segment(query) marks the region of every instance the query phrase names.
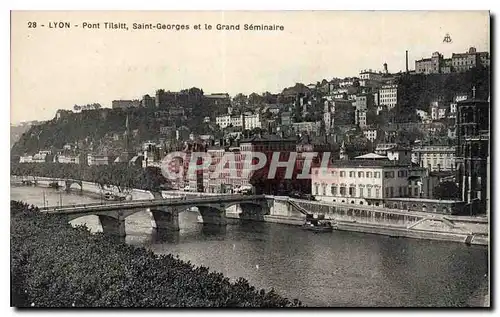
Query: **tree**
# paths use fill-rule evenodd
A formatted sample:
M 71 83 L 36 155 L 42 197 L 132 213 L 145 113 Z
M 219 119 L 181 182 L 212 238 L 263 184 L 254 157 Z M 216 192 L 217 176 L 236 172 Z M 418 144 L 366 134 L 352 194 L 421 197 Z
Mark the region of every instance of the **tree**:
M 440 183 L 434 188 L 433 192 L 435 199 L 455 200 L 460 198 L 459 188 L 455 182 L 449 181 L 445 181 Z
M 256 127 L 252 129 L 250 133 L 253 135 L 261 135 L 263 133 L 263 129 L 258 127 Z
M 424 136 L 424 134 L 420 130 L 416 128 L 411 128 L 413 129 L 404 129 L 400 130 L 398 134 L 398 138 L 397 142 L 405 143 L 407 144 L 411 144 L 415 141 L 417 140 L 421 140 Z
M 145 169 L 140 181 L 141 188 L 156 191 L 160 190 L 162 186 L 167 184 L 168 183 L 167 179 L 163 176 L 161 169 L 158 167 L 152 167 L 150 166 Z
M 248 103 L 252 105 L 260 105 L 263 101 L 263 97 L 260 95 L 256 93 L 253 93 L 248 96 Z
M 11 201 L 11 258 L 12 304 L 17 307 L 153 307 L 279 307 L 302 306 L 298 300 L 291 301 L 281 297 L 273 291 L 258 290 L 241 277 L 235 283 L 221 273 L 210 271 L 207 267 L 201 266 L 197 267 L 190 263 L 182 261 L 170 254 L 158 256 L 144 248 L 124 244 L 108 234 L 91 234 L 87 228 L 82 226 L 73 228 L 64 216 L 41 213 L 38 208 Z
M 241 93 L 238 93 L 237 95 L 233 97 L 233 102 L 237 105 L 241 105 L 239 106 L 246 105 L 248 102 L 248 97 L 245 95 Z

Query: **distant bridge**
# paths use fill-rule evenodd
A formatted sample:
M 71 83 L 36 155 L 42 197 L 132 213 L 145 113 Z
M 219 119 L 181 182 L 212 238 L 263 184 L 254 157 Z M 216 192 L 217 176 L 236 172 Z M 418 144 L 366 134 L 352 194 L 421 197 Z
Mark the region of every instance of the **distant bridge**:
M 41 181 L 47 182 L 50 184 L 57 184 L 57 186 L 62 187 L 67 191 L 70 191 L 73 184 L 77 184 L 81 193 L 83 190 L 83 181 L 81 180 L 66 178 L 59 179 L 59 178 L 42 177 L 32 176 L 10 176 L 15 178 L 16 180 L 24 185 L 28 185 L 32 184 L 37 185 Z

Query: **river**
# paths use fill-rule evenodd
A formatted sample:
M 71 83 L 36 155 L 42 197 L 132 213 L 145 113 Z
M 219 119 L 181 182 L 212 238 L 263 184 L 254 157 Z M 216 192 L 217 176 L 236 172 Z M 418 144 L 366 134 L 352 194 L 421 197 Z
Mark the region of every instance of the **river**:
M 148 248 L 159 254 L 171 253 L 196 265 L 204 265 L 231 278 L 244 277 L 257 288 L 274 289 L 280 294 L 289 298 L 299 298 L 305 305 L 314 306 L 347 307 L 372 306 L 392 307 L 397 306 L 411 307 L 422 306 L 445 307 L 454 306 L 481 305 L 487 292 L 488 248 L 481 246 L 468 246 L 458 243 L 400 238 L 350 232 L 335 231 L 331 233 L 317 234 L 292 226 L 255 222 L 230 225 L 219 229 L 207 227 L 197 223 L 197 212 L 184 212 L 179 215 L 180 231 L 163 236 L 152 233 L 150 215 L 145 211 L 126 218 L 127 243 Z M 71 204 L 95 202 L 95 199 L 75 194 L 69 194 L 46 188 L 24 187 L 11 187 L 11 198 L 43 207 L 45 195 L 46 205 Z M 74 220 L 71 224 L 85 224 L 93 231 L 102 231 L 97 216 L 89 216 Z

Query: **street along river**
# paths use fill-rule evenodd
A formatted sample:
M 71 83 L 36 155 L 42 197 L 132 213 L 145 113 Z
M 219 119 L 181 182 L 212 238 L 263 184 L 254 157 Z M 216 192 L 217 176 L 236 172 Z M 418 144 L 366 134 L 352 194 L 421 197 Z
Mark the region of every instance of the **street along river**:
M 487 293 L 488 249 L 483 246 L 469 246 L 459 243 L 389 237 L 385 236 L 340 231 L 318 234 L 292 226 L 257 222 L 249 222 L 218 228 L 204 226 L 197 222 L 198 212 L 184 212 L 179 215 L 180 231 L 160 236 L 153 232 L 148 211 L 133 214 L 126 219 L 127 243 L 148 248 L 159 254 L 171 253 L 197 265 L 204 265 L 231 278 L 244 277 L 257 288 L 274 289 L 284 297 L 300 299 L 307 306 L 411 306 L 481 306 Z M 45 205 L 72 204 L 96 202 L 96 199 L 46 188 L 11 186 L 11 200 L 19 200 L 43 207 L 45 197 Z M 74 220 L 71 224 L 85 224 L 93 231 L 101 231 L 97 216 L 89 216 Z

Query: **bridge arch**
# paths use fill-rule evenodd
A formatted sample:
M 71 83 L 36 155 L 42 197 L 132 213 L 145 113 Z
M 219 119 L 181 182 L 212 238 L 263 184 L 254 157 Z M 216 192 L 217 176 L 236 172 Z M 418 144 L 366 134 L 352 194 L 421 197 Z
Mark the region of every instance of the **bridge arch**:
M 230 207 L 236 206 L 236 212 L 240 219 L 253 220 L 264 220 L 264 215 L 269 214 L 269 209 L 266 203 L 258 202 L 245 202 L 233 201 L 235 202 L 213 203 L 204 204 L 198 203 L 179 207 L 179 213 L 187 211 L 195 206 L 202 217 L 203 223 L 212 224 L 223 225 L 227 223 L 226 218 L 226 213 Z
M 80 180 L 67 179 L 63 182 L 65 182 L 65 189 L 66 191 L 70 191 L 73 185 L 76 184 L 78 185 L 78 189 L 81 191 L 83 191 L 83 182 Z
M 69 214 L 67 215 L 68 221 L 72 221 L 83 217 L 94 216 L 100 217 L 103 216 L 107 216 L 105 217 L 119 220 L 117 219 L 124 219 L 128 217 L 133 214 L 144 211 L 144 209 L 140 208 L 141 209 L 138 208 L 134 209 L 130 209 L 115 211 L 98 211 L 90 213 L 88 213 L 90 212 Z

